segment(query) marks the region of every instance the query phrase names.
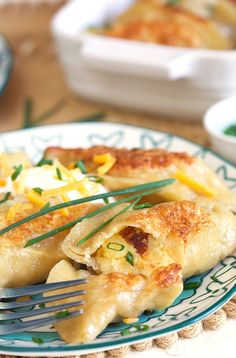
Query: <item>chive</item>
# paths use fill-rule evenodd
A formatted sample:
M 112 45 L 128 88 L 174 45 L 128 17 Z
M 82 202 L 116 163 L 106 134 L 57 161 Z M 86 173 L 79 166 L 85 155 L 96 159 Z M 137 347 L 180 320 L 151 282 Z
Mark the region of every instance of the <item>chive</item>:
M 145 331 L 149 330 L 150 326 L 149 328 L 149 325 L 145 324 L 142 324 L 138 325 L 134 325 L 133 327 L 138 331 Z
M 56 168 L 56 171 L 57 177 L 59 180 L 63 180 L 62 177 L 62 176 L 61 172 L 59 168 Z
M 31 123 L 32 113 L 33 107 L 33 103 L 31 99 L 30 98 L 26 98 L 24 102 L 23 115 L 23 120 L 22 127 L 24 128 L 28 128 L 32 126 Z
M 140 193 L 135 195 L 125 198 L 110 204 L 96 210 L 64 225 L 48 232 L 28 241 L 24 247 L 28 247 L 41 241 L 42 241 L 47 238 L 57 234 L 67 229 L 72 227 L 78 223 L 85 219 L 90 218 L 100 213 L 120 204 L 126 202 L 130 201 L 132 199 L 140 198 Z M 150 195 L 150 194 L 155 192 L 153 189 L 152 191 L 144 192 L 146 193 L 142 195 Z M 44 214 L 46 213 L 45 211 Z
M 138 210 L 146 208 L 150 208 L 154 205 L 152 203 L 148 202 L 144 203 L 142 203 L 137 205 L 132 209 L 137 210 Z
M 104 179 L 101 177 L 94 175 L 88 175 L 87 177 L 90 181 L 98 183 L 102 184 L 100 183 L 104 183 Z
M 39 308 L 42 309 L 44 309 L 46 307 L 45 303 L 41 303 L 40 305 L 39 303 Z
M 32 341 L 35 343 L 40 345 L 44 343 L 44 340 L 42 338 L 38 337 L 32 337 Z
M 61 109 L 66 103 L 67 102 L 63 99 L 62 99 L 54 105 L 54 106 L 47 110 L 42 114 L 37 117 L 34 118 L 33 123 L 34 125 L 40 123 L 44 121 L 49 117 L 53 115 Z
M 84 161 L 77 161 L 75 164 L 75 168 L 79 168 L 82 174 L 87 174 L 88 172 L 83 162 Z
M 22 171 L 23 170 L 23 166 L 21 163 L 20 165 L 16 167 L 14 172 L 12 173 L 11 177 L 12 181 L 15 181 L 19 175 Z
M 141 199 L 141 196 L 138 196 L 136 200 L 132 203 L 127 206 L 113 216 L 111 217 L 107 220 L 101 224 L 78 242 L 77 245 L 78 246 L 80 246 L 90 239 L 90 238 L 102 229 L 109 224 L 117 217 L 131 208 Z
M 11 192 L 7 192 L 4 196 L 0 201 L 0 205 L 1 204 L 7 201 L 9 198 L 11 194 Z
M 124 189 L 109 192 L 101 194 L 97 194 L 89 197 L 74 200 L 62 203 L 49 207 L 49 202 L 39 211 L 29 216 L 10 225 L 0 230 L 0 235 L 4 234 L 17 227 L 23 224 L 42 216 L 49 213 L 63 208 L 81 204 L 105 198 L 118 196 L 127 194 L 136 193 L 144 190 L 153 189 L 148 193 L 151 194 L 158 192 L 157 188 L 160 188 L 172 184 L 176 179 L 165 179 L 165 180 L 147 183 L 134 186 Z M 148 194 L 147 193 L 143 193 L 143 196 Z
M 45 159 L 44 158 L 40 160 L 36 166 L 51 165 L 53 165 L 53 160 Z
M 120 332 L 121 336 L 126 336 L 131 334 L 131 331 L 128 329 L 124 329 L 126 330 L 123 330 Z
M 196 289 L 201 286 L 201 283 L 199 282 L 191 282 L 187 283 L 184 283 L 184 290 L 187 290 Z
M 107 245 L 107 248 L 114 251 L 123 251 L 125 247 L 124 245 L 117 243 L 113 242 L 109 242 Z
M 134 266 L 134 257 L 132 253 L 128 251 L 128 254 L 127 252 L 125 259 L 126 257 L 126 261 L 131 265 Z
M 58 312 L 55 314 L 55 318 L 57 319 L 61 319 L 69 316 L 70 314 L 70 312 L 66 310 Z
M 103 198 L 103 200 L 105 204 L 109 204 L 109 198 Z
M 41 215 L 38 216 L 41 216 L 47 213 L 47 211 L 50 207 L 50 203 L 48 201 L 41 209 L 41 210 L 37 213 Z
M 105 118 L 106 116 L 106 114 L 101 112 L 97 112 L 99 113 L 95 113 L 91 115 L 85 117 L 81 117 L 70 120 L 70 122 L 84 122 L 97 121 Z
M 43 190 L 42 188 L 36 187 L 32 189 L 34 190 L 34 191 L 40 195 L 42 194 Z

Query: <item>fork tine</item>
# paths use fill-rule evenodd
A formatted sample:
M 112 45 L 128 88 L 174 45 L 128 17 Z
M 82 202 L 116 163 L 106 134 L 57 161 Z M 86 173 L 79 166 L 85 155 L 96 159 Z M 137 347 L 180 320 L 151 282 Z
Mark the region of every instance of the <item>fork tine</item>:
M 72 297 L 83 295 L 86 293 L 84 290 L 79 290 L 81 291 L 69 292 L 68 292 L 61 294 L 45 297 L 40 298 L 36 299 L 33 298 L 33 299 L 21 302 L 15 302 L 17 301 L 9 302 L 0 302 L 0 310 L 4 310 L 11 309 L 26 307 L 30 306 L 34 306 L 40 304 L 46 303 Z
M 10 324 L 6 324 L 0 325 L 0 334 L 6 334 L 20 332 L 29 330 L 35 328 L 53 324 L 60 321 L 75 317 L 82 314 L 83 312 L 82 310 L 78 310 L 80 311 L 73 312 L 68 316 L 61 318 L 57 318 L 54 316 L 52 316 L 44 318 L 34 320 L 25 322 Z
M 58 311 L 62 311 L 70 308 L 79 306 L 84 304 L 84 300 L 83 302 L 82 300 L 77 302 L 72 302 L 64 304 L 53 306 L 48 307 L 41 309 L 36 309 L 31 311 L 23 312 L 3 313 L 2 315 L 0 312 L 0 323 L 1 325 L 1 321 L 18 319 L 31 317 L 44 314 Z
M 85 279 L 79 279 L 75 280 L 72 280 L 68 281 L 58 282 L 46 284 L 42 284 L 20 288 L 0 288 L 0 299 L 5 298 L 16 298 L 22 296 L 33 295 L 53 290 L 69 287 L 71 286 L 83 284 L 87 282 L 87 280 Z

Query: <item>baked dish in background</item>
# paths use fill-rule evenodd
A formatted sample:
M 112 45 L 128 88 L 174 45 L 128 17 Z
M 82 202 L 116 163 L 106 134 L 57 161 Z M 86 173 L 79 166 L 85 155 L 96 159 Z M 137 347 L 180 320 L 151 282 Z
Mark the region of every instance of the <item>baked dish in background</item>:
M 1 184 L 0 225 L 0 266 L 1 272 L 0 287 L 11 287 L 37 283 L 42 281 L 53 282 L 87 277 L 88 283 L 83 285 L 86 291 L 83 315 L 56 323 L 55 326 L 61 337 L 68 343 L 83 343 L 93 341 L 111 322 L 119 320 L 133 321 L 145 310 L 162 309 L 169 307 L 182 291 L 184 280 L 193 275 L 204 272 L 214 266 L 236 249 L 236 200 L 234 195 L 203 161 L 184 153 L 170 152 L 160 149 L 147 150 L 135 149 L 118 149 L 102 146 L 89 147 L 91 148 L 65 149 L 57 147 L 47 149 L 42 160 L 34 166 L 24 153 L 1 153 L 0 170 Z M 82 204 L 64 206 L 72 200 L 84 200 Z M 141 185 L 145 185 L 135 195 L 129 189 Z M 119 195 L 109 195 L 110 190 L 119 190 Z M 95 194 L 100 198 L 89 202 Z M 54 235 L 52 231 L 59 228 L 60 232 Z
M 234 2 L 226 0 L 216 1 L 188 1 L 180 0 L 172 1 L 150 0 L 138 0 L 124 13 L 104 28 L 96 29 L 95 32 L 99 34 L 124 39 L 141 41 L 158 44 L 182 47 L 226 50 L 235 48 L 234 30 L 236 23 L 236 7 Z

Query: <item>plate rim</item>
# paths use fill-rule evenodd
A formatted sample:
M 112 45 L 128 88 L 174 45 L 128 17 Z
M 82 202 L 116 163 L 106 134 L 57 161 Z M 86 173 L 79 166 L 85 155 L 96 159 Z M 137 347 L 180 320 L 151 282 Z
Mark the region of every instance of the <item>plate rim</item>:
M 0 354 L 10 353 L 16 353 L 22 355 L 26 353 L 30 355 L 32 353 L 38 353 L 37 357 L 46 353 L 51 354 L 66 353 L 71 352 L 72 355 L 76 352 L 81 354 L 89 352 L 97 352 L 109 348 L 115 348 L 132 343 L 165 335 L 170 332 L 174 332 L 197 322 L 214 312 L 223 305 L 228 302 L 233 295 L 236 294 L 236 285 L 235 285 L 217 301 L 195 316 L 187 319 L 170 327 L 163 328 L 153 332 L 140 333 L 137 335 L 131 335 L 127 337 L 123 337 L 117 341 L 116 340 L 105 342 L 100 342 L 96 348 L 93 342 L 81 345 L 79 349 L 77 345 L 69 345 L 53 347 L 23 347 L 7 346 L 0 344 Z M 88 122 L 70 123 L 63 123 L 41 126 L 32 128 L 18 129 L 0 133 L 0 138 L 2 135 L 19 134 L 29 131 L 36 132 L 39 130 L 45 130 L 50 128 L 61 127 L 94 126 L 98 127 L 101 125 L 106 125 L 110 127 L 117 127 L 126 129 L 135 127 L 140 130 L 152 132 L 159 134 L 166 134 L 185 142 L 193 144 L 200 149 L 203 149 L 209 152 L 223 162 L 227 163 L 229 165 L 234 169 L 236 169 L 236 164 L 225 158 L 206 146 L 202 145 L 178 135 L 176 135 L 166 131 L 161 131 L 136 125 L 117 122 L 109 122 L 103 121 L 99 122 L 93 121 Z
M 14 62 L 13 51 L 9 41 L 7 39 L 3 33 L 0 33 L 0 39 L 3 41 L 4 45 L 4 49 L 7 53 L 8 57 L 8 66 L 7 66 L 4 78 L 4 80 L 0 89 L 0 96 L 3 95 L 11 75 L 13 68 Z

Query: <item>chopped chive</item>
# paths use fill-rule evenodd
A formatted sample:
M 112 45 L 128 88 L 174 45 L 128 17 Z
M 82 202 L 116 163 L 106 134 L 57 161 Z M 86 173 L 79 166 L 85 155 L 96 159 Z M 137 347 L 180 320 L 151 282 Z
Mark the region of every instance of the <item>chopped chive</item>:
M 63 180 L 62 177 L 62 176 L 61 172 L 59 168 L 56 168 L 56 171 L 57 177 L 59 180 Z
M 134 257 L 132 253 L 128 251 L 128 254 L 127 252 L 125 259 L 126 257 L 126 261 L 131 265 L 134 266 Z
M 131 331 L 128 329 L 124 329 L 126 330 L 123 330 L 120 332 L 121 336 L 126 336 L 131 334 Z
M 107 198 L 103 198 L 103 200 L 105 204 L 109 204 L 109 198 L 105 197 Z
M 32 100 L 30 98 L 26 98 L 24 102 L 23 113 L 23 119 L 22 128 L 30 128 L 32 126 L 31 123 L 32 116 L 33 104 Z
M 135 193 L 147 190 L 147 192 L 142 194 L 144 196 L 153 194 L 159 191 L 158 189 L 165 186 L 172 184 L 176 179 L 164 179 L 166 180 L 152 182 L 144 184 L 134 186 L 124 189 L 109 192 L 101 194 L 97 194 L 89 197 L 78 199 L 62 203 L 49 207 L 49 202 L 39 211 L 31 215 L 8 226 L 0 230 L 0 236 L 19 226 L 30 221 L 49 213 L 63 208 L 81 204 L 94 201 L 100 199 L 117 196 Z M 111 206 L 107 206 L 108 209 Z M 124 202 L 129 201 L 128 199 Z M 73 225 L 69 226 L 70 227 Z M 113 204 L 114 207 L 114 203 Z
M 109 242 L 107 245 L 107 248 L 114 251 L 123 251 L 125 247 L 124 245 L 117 243 L 113 242 Z
M 148 202 L 144 203 L 142 203 L 137 205 L 132 209 L 137 210 L 138 210 L 146 208 L 150 208 L 154 205 L 152 203 Z
M 61 319 L 69 316 L 70 314 L 70 312 L 66 310 L 58 312 L 55 314 L 55 318 L 57 319 Z
M 145 324 L 142 324 L 138 325 L 133 325 L 134 328 L 138 331 L 145 331 L 149 330 L 150 326 L 149 328 L 149 325 Z
M 14 172 L 12 173 L 11 177 L 12 181 L 15 181 L 19 175 L 22 171 L 23 170 L 23 166 L 21 163 L 20 165 L 16 167 Z
M 45 303 L 41 303 L 40 305 L 39 303 L 39 308 L 42 309 L 44 309 L 46 307 Z
M 103 182 L 104 184 L 104 179 L 101 177 L 94 175 L 88 175 L 87 177 L 90 181 L 102 184 Z
M 0 201 L 0 205 L 1 204 L 7 201 L 9 198 L 11 194 L 11 192 L 7 192 L 4 196 Z
M 45 159 L 44 158 L 40 160 L 36 166 L 51 165 L 53 165 L 53 160 Z
M 78 242 L 77 245 L 78 246 L 80 246 L 90 239 L 90 238 L 102 229 L 110 223 L 117 217 L 131 208 L 141 199 L 141 196 L 138 196 L 136 200 L 132 203 L 127 206 L 113 216 L 111 217 L 107 220 L 101 224 Z
M 184 290 L 188 290 L 195 289 L 199 288 L 201 285 L 201 283 L 199 282 L 187 282 L 189 283 L 184 283 Z
M 83 162 L 84 161 L 77 161 L 75 164 L 75 168 L 79 168 L 82 174 L 87 174 L 88 172 Z
M 40 345 L 44 343 L 44 340 L 42 338 L 38 337 L 32 337 L 32 341 L 35 343 Z
M 43 190 L 42 188 L 36 187 L 32 189 L 34 190 L 34 191 L 40 195 L 42 194 Z

